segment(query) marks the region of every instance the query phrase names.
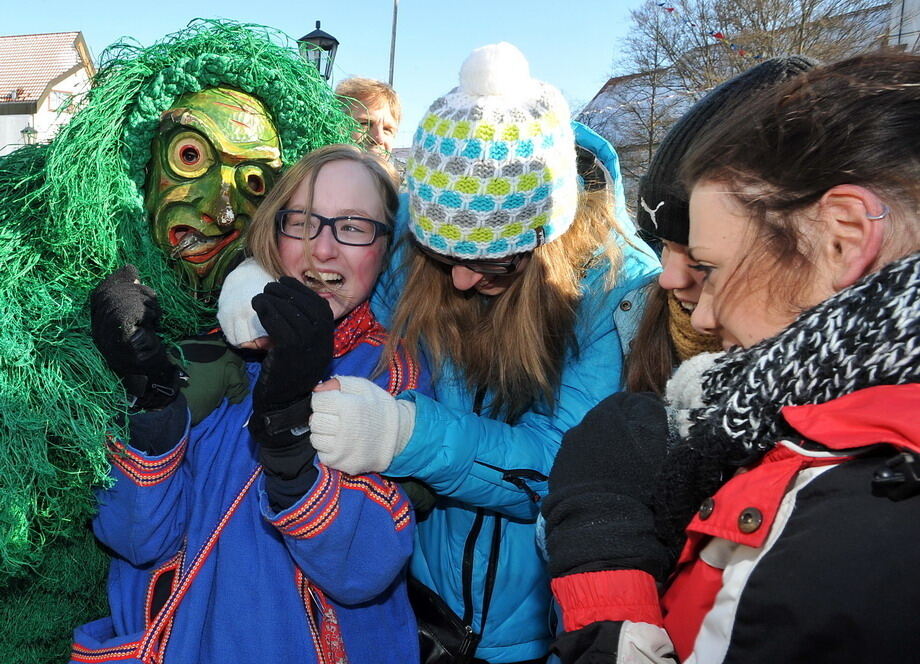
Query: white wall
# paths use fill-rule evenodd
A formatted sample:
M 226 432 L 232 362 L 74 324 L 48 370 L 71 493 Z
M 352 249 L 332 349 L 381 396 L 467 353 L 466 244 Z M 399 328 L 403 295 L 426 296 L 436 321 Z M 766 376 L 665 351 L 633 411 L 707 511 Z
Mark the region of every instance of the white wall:
M 22 145 L 22 136 L 21 131 L 27 124 L 31 125 L 33 120 L 33 115 L 2 115 L 0 118 L 0 156 L 9 153 Z
M 890 45 L 903 44 L 907 52 L 920 53 L 920 0 L 894 0 L 891 4 L 889 25 Z
M 82 69 L 49 86 L 39 103 L 35 115 L 0 115 L 0 156 L 8 153 L 21 146 L 23 138 L 21 131 L 27 124 L 38 132 L 35 138 L 36 142 L 48 142 L 55 136 L 60 127 L 68 121 L 72 114 L 59 111 L 56 105 L 58 93 L 67 93 L 78 95 L 85 93 L 90 85 L 86 69 Z

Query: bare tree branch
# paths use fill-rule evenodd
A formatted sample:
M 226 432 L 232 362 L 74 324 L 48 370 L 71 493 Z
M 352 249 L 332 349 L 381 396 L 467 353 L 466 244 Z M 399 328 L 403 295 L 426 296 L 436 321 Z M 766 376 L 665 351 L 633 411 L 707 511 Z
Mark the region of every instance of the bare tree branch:
M 613 63 L 610 80 L 577 117 L 607 138 L 618 149 L 627 189 L 643 174 L 659 142 L 680 115 L 713 87 L 765 59 L 782 55 L 800 54 L 827 61 L 886 46 L 891 4 L 872 0 L 676 0 L 663 7 L 653 0 L 649 0 L 631 12 L 632 28 Z

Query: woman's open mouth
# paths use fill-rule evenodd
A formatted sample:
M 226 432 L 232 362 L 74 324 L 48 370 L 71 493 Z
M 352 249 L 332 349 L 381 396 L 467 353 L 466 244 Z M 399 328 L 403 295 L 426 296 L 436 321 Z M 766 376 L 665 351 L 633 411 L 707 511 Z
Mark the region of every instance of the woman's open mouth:
M 335 292 L 341 289 L 344 283 L 344 277 L 337 272 L 325 271 L 321 270 L 315 273 L 311 271 L 303 273 L 304 283 L 313 290 L 320 293 L 325 292 Z

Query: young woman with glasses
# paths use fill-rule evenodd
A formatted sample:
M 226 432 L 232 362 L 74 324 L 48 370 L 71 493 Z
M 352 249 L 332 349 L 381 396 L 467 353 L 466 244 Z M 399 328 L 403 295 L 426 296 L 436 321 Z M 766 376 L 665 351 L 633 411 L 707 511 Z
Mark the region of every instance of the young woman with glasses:
M 131 441 L 111 441 L 113 485 L 102 491 L 93 531 L 114 552 L 109 582 L 112 617 L 78 628 L 72 661 L 86 662 L 107 654 L 102 644 L 118 639 L 122 654 L 137 662 L 158 654 L 170 662 L 409 662 L 418 660 L 417 626 L 407 597 L 405 568 L 413 547 L 413 511 L 398 485 L 377 475 L 352 477 L 317 463 L 307 427 L 313 386 L 332 373 L 366 376 L 389 395 L 413 388 L 429 394 L 427 374 L 418 362 L 398 351 L 377 370 L 388 334 L 370 312 L 368 299 L 386 258 L 397 201 L 393 169 L 374 155 L 346 145 L 332 145 L 308 154 L 284 175 L 256 212 L 247 242 L 254 261 L 232 273 L 233 279 L 258 284 L 258 294 L 244 299 L 250 315 L 228 335 L 238 342 L 260 338 L 261 359 L 245 363 L 249 395 L 226 398 L 202 421 L 191 426 L 184 394 L 164 395 L 156 407 L 129 412 Z M 155 331 L 159 314 L 155 295 L 128 267 L 106 279 L 92 295 L 93 336 L 111 368 L 127 381 L 153 363 L 175 372 Z
M 578 192 L 574 141 L 567 108 L 558 90 L 531 78 L 524 55 L 507 43 L 475 51 L 461 69 L 461 87 L 435 101 L 416 133 L 406 170 L 410 237 L 405 245 L 404 285 L 384 292 L 382 300 L 396 303 L 392 329 L 417 354 L 424 352 L 435 368 L 437 400 L 411 390 L 397 400 L 361 379 L 344 378 L 321 385 L 313 396 L 312 439 L 322 463 L 354 473 L 383 470 L 390 476 L 419 478 L 439 497 L 433 511 L 418 526 L 411 573 L 424 589 L 438 594 L 469 632 L 453 662 L 467 656 L 491 662 L 542 662 L 551 640 L 549 580 L 535 543 L 535 523 L 549 472 L 563 434 L 602 398 L 621 388 L 623 349 L 616 319 L 640 311 L 626 295 L 654 279 L 658 263 L 618 235 L 609 191 Z M 362 443 L 368 429 L 382 434 Z

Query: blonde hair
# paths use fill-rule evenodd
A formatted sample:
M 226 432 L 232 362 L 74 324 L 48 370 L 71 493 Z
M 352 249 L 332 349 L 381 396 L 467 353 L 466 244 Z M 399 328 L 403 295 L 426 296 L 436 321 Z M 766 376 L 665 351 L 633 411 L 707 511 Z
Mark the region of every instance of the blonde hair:
M 384 82 L 372 79 L 359 77 L 353 77 L 341 81 L 335 89 L 335 94 L 342 98 L 348 112 L 354 107 L 359 106 L 366 109 L 383 104 L 388 107 L 394 121 L 398 125 L 401 120 L 401 105 L 397 94 L 391 86 Z
M 397 188 L 398 176 L 392 166 L 371 152 L 365 152 L 354 146 L 343 144 L 333 144 L 310 152 L 287 170 L 256 211 L 247 236 L 247 254 L 252 256 L 276 279 L 284 274 L 278 247 L 278 235 L 275 219 L 276 214 L 290 199 L 305 179 L 309 179 L 310 187 L 305 210 L 311 209 L 314 186 L 318 173 L 324 165 L 336 161 L 343 160 L 356 162 L 364 166 L 372 177 L 382 201 L 385 213 L 384 222 L 392 228 L 398 206 L 398 195 Z M 314 268 L 309 249 L 309 239 L 304 239 L 304 249 L 310 268 Z
M 607 190 L 581 193 L 575 219 L 569 230 L 558 239 L 535 249 L 531 259 L 504 293 L 488 299 L 453 287 L 450 270 L 422 253 L 414 244 L 407 261 L 407 283 L 397 306 L 385 358 L 391 357 L 400 338 L 415 358 L 422 344 L 436 377 L 448 360 L 460 369 L 470 390 L 489 390 L 495 397 L 489 408 L 491 416 L 512 422 L 541 400 L 551 411 L 555 404 L 567 353 L 578 352 L 575 330 L 576 316 L 581 296 L 581 282 L 587 269 L 606 260 L 607 286 L 611 285 L 621 262 L 621 251 L 611 237 L 611 229 L 619 229 L 613 216 L 613 204 Z

